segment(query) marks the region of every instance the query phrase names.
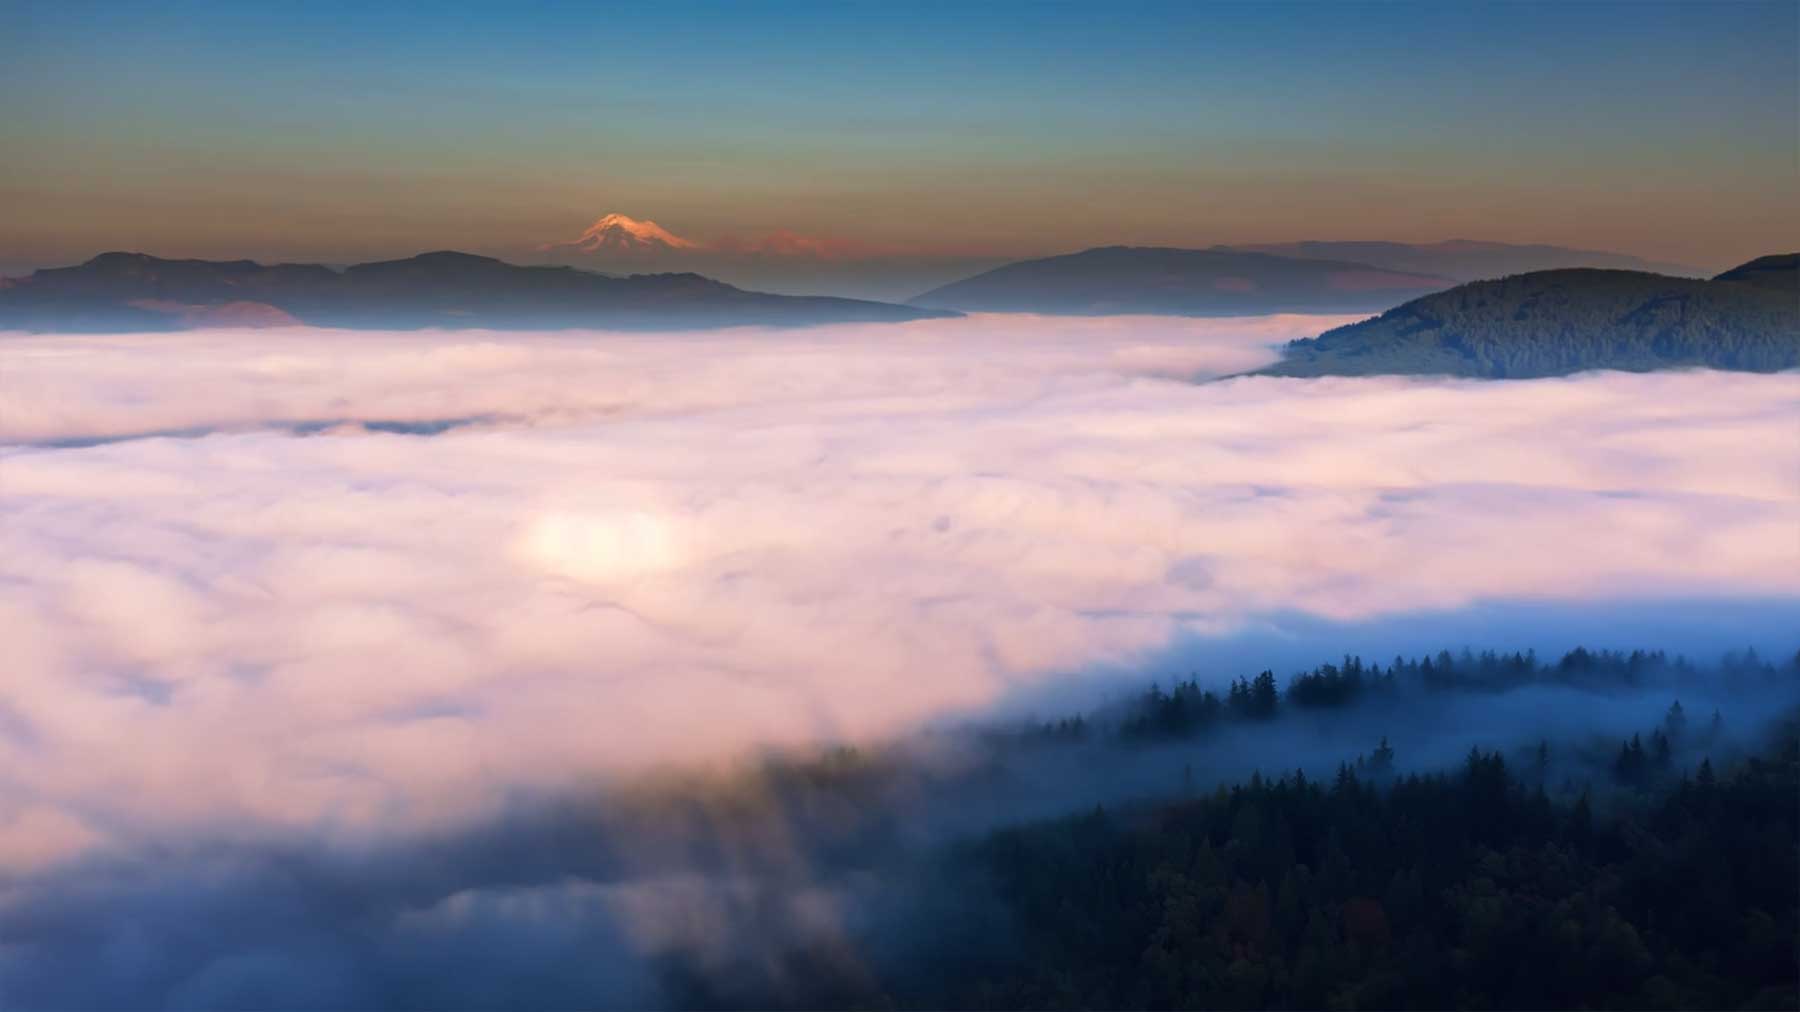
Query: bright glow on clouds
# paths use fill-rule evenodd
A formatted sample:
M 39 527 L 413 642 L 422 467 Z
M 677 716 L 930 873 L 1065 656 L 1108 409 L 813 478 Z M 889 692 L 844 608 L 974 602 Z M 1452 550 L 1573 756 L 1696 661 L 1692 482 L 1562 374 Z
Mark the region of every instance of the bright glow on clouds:
M 1185 635 L 1230 633 L 1287 611 L 1351 620 L 1502 598 L 1800 594 L 1799 377 L 1683 372 L 1519 382 L 1246 378 L 1195 384 L 1187 376 L 1241 372 L 1271 359 L 1270 344 L 1338 322 L 1296 317 L 1230 321 L 982 317 L 894 326 L 672 335 L 217 331 L 172 335 L 1 339 L 0 611 L 9 657 L 0 703 L 0 871 L 25 872 L 90 847 L 201 828 L 347 835 L 442 825 L 609 771 L 726 754 L 747 746 L 888 734 L 1098 665 L 1132 661 Z

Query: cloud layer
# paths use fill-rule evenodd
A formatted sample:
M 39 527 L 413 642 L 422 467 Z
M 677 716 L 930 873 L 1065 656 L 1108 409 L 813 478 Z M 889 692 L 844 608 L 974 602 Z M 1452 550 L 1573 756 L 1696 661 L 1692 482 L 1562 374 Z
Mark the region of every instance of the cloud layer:
M 1339 322 L 1298 317 L 1244 320 L 977 318 L 894 326 L 668 336 L 212 332 L 166 336 L 5 338 L 0 413 L 0 622 L 8 631 L 9 672 L 0 699 L 0 876 L 31 875 L 73 855 L 169 837 L 289 835 L 350 841 L 453 825 L 620 771 L 728 757 L 747 747 L 887 735 L 946 714 L 977 711 L 1093 667 L 1129 663 L 1180 639 L 1264 628 L 1288 612 L 1348 621 L 1516 598 L 1586 602 L 1666 596 L 1800 597 L 1799 377 L 1692 372 L 1491 384 L 1393 379 L 1188 381 L 1265 363 L 1272 343 Z

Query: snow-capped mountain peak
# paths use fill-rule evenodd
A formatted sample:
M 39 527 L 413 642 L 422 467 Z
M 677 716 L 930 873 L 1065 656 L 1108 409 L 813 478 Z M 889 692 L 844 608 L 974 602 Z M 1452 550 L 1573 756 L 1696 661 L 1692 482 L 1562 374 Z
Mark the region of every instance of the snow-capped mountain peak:
M 590 253 L 607 252 L 645 252 L 701 248 L 701 244 L 678 236 L 652 221 L 634 219 L 623 214 L 611 213 L 597 220 L 573 241 L 551 244 L 545 248 L 568 248 Z

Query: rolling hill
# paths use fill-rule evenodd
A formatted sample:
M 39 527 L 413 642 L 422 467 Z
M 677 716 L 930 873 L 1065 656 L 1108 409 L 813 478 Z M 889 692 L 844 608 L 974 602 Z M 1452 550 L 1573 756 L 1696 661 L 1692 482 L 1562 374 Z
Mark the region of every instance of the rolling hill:
M 1791 296 L 1800 296 L 1800 253 L 1788 253 L 1761 257 L 1718 275 L 1714 280 L 1744 283 L 1787 293 Z
M 655 329 L 757 325 L 788 326 L 848 322 L 891 322 L 955 315 L 945 311 L 842 298 L 776 295 L 745 290 L 692 273 L 613 276 L 564 267 L 518 266 L 491 258 L 449 251 L 349 267 L 341 272 L 319 265 L 163 259 L 139 253 L 105 253 L 79 266 L 42 270 L 0 284 L 0 329 L 90 331 L 170 330 L 219 325 L 310 325 L 357 328 L 477 327 L 503 329 L 588 327 Z
M 1583 269 L 1544 271 L 1467 284 L 1408 302 L 1379 316 L 1289 344 L 1282 361 L 1261 372 L 1281 376 L 1432 374 L 1494 378 L 1543 377 L 1594 369 L 1637 371 L 1689 367 L 1768 372 L 1800 367 L 1800 300 L 1794 287 L 1795 256 L 1762 258 L 1709 280 L 1677 278 L 1647 273 Z
M 910 305 L 964 311 L 1045 313 L 1071 315 L 1146 313 L 1200 316 L 1254 315 L 1281 312 L 1347 313 L 1377 311 L 1417 296 L 1449 287 L 1455 283 L 1445 278 L 1382 269 L 1359 263 L 1296 258 L 1233 250 L 1111 246 L 1067 255 L 1012 263 L 933 290 L 909 300 Z
M 1628 270 L 1687 277 L 1699 276 L 1705 272 L 1682 265 L 1650 261 L 1626 254 L 1537 244 L 1517 244 L 1460 239 L 1420 244 L 1378 241 L 1309 241 L 1289 243 L 1241 245 L 1220 248 L 1302 258 L 1356 262 L 1388 270 L 1428 274 L 1463 281 L 1485 280 L 1538 271 L 1577 268 Z

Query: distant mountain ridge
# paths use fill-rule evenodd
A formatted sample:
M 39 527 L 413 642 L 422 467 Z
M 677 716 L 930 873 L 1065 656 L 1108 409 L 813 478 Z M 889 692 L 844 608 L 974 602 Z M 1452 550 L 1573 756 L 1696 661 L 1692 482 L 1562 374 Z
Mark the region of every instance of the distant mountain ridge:
M 1092 248 L 1074 254 L 1016 262 L 938 288 L 908 300 L 911 305 L 966 311 L 1031 312 L 1073 315 L 1148 313 L 1201 316 L 1257 315 L 1280 312 L 1372 312 L 1454 284 L 1451 279 L 1372 267 L 1362 263 L 1297 258 L 1236 250 L 1114 246 Z
M 42 270 L 0 285 L 0 329 L 102 331 L 183 329 L 196 326 L 301 324 L 359 328 L 480 327 L 502 329 L 589 327 L 636 329 L 675 329 L 757 324 L 784 326 L 842 322 L 894 322 L 955 314 L 920 308 L 842 298 L 777 295 L 748 291 L 691 273 L 613 276 L 564 267 L 512 265 L 498 259 L 442 250 L 399 260 L 353 265 L 340 272 L 317 264 L 260 264 L 253 261 L 168 260 L 139 253 L 108 252 L 77 266 Z
M 1379 241 L 1310 241 L 1268 244 L 1243 244 L 1216 248 L 1322 260 L 1352 261 L 1384 269 L 1428 274 L 1465 282 L 1539 271 L 1575 268 L 1629 270 L 1683 277 L 1699 277 L 1706 272 L 1683 265 L 1651 261 L 1627 254 L 1536 244 L 1517 244 L 1457 239 L 1419 244 Z
M 1544 377 L 1595 369 L 1638 371 L 1691 367 L 1763 372 L 1800 368 L 1800 253 L 1760 258 L 1708 280 L 1669 277 L 1650 273 L 1583 269 L 1543 271 L 1472 283 L 1416 299 L 1373 318 L 1288 344 L 1282 361 L 1261 372 L 1281 376 L 1425 374 L 1499 378 Z
M 1761 257 L 1720 274 L 1715 280 L 1745 283 L 1792 295 L 1800 295 L 1800 253 L 1788 253 Z

